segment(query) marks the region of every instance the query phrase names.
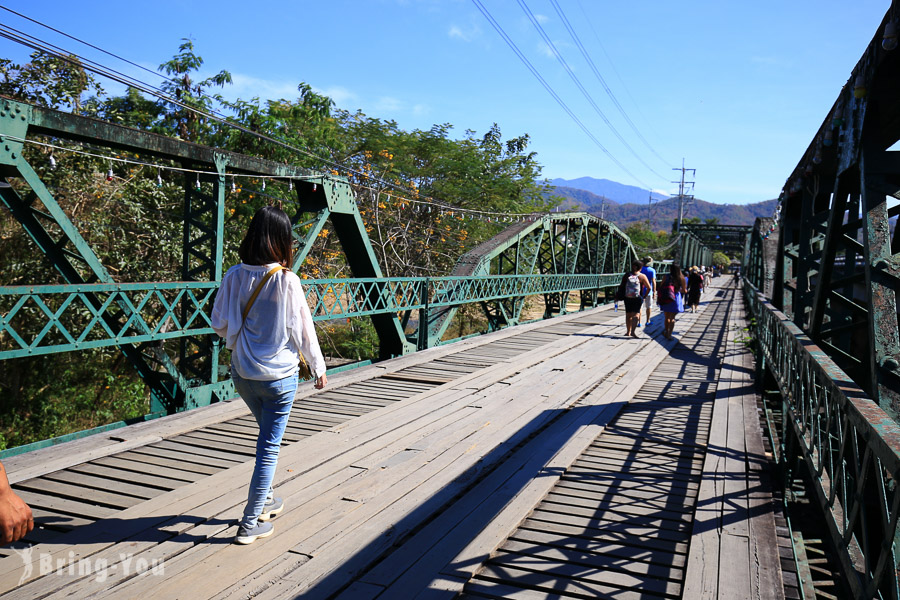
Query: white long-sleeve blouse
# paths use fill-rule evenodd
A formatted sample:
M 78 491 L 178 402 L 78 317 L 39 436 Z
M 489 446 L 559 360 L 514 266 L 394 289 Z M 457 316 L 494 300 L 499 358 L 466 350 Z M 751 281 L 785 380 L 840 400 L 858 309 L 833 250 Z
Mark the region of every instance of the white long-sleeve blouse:
M 241 263 L 230 268 L 224 276 L 213 307 L 211 323 L 216 333 L 225 339 L 227 348 L 232 350 L 232 367 L 241 378 L 253 380 L 277 380 L 294 374 L 298 370 L 299 352 L 303 353 L 315 377 L 319 377 L 326 372 L 325 362 L 316 336 L 310 310 L 298 276 L 289 270 L 282 270 L 274 274 L 264 285 L 251 308 L 241 331 L 242 313 L 255 288 L 268 271 L 275 267 L 276 263 L 256 266 Z

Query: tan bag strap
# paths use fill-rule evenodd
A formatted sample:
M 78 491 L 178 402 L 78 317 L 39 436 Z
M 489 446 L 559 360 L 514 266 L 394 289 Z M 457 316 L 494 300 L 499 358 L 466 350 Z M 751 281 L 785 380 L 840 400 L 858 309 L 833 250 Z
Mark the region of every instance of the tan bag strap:
M 281 270 L 287 270 L 285 266 L 278 265 L 267 272 L 267 273 L 256 287 L 242 313 L 242 325 L 249 313 L 250 309 L 260 292 L 265 283 L 277 272 Z
M 239 330 L 239 334 L 242 329 L 247 316 L 252 305 L 258 296 L 262 288 L 268 279 L 277 272 L 281 270 L 289 270 L 285 267 L 280 265 L 271 269 L 267 273 L 256 287 L 253 293 L 247 303 L 242 314 L 242 322 Z M 301 350 L 299 353 L 300 377 L 305 380 L 315 378 Z

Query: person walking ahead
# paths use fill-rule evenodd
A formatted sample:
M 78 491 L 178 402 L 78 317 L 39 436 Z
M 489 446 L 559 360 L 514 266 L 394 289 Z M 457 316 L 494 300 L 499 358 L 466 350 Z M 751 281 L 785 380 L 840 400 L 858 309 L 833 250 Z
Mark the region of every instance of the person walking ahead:
M 631 265 L 631 272 L 624 275 L 618 291 L 618 296 L 624 300 L 626 316 L 625 320 L 626 328 L 626 335 L 637 337 L 635 330 L 639 321 L 640 310 L 643 303 L 643 299 L 642 292 L 651 286 L 647 278 L 641 271 L 643 264 L 641 261 L 634 260 Z
M 652 257 L 648 256 L 643 259 L 643 266 L 641 271 L 647 278 L 650 283 L 650 289 L 645 295 L 643 301 L 643 305 L 646 311 L 646 319 L 645 326 L 648 325 L 651 317 L 651 309 L 653 300 L 656 296 L 656 271 L 653 267 L 653 261 Z M 637 325 L 640 326 L 640 318 Z
M 658 303 L 665 316 L 664 333 L 664 337 L 668 340 L 672 339 L 672 335 L 675 323 L 675 318 L 678 313 L 684 312 L 684 295 L 686 292 L 686 282 L 680 268 L 677 264 L 671 264 L 669 272 L 665 276 L 658 287 Z
M 283 500 L 274 497 L 272 486 L 281 443 L 298 385 L 298 362 L 303 354 L 315 379 L 315 388 L 322 389 L 327 383 L 325 362 L 316 337 L 310 311 L 299 278 L 288 268 L 292 258 L 291 222 L 286 213 L 275 207 L 264 207 L 257 211 L 239 248 L 241 263 L 230 268 L 223 278 L 212 313 L 212 327 L 226 342 L 226 348 L 232 350 L 231 369 L 235 388 L 250 409 L 259 426 L 255 465 L 248 492 L 248 500 L 234 541 L 239 544 L 248 544 L 275 532 L 270 519 L 284 508 Z

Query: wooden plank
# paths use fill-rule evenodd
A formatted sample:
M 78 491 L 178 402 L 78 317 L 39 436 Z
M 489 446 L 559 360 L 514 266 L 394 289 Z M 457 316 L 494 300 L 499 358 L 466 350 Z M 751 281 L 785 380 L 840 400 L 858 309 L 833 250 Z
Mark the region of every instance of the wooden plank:
M 631 590 L 627 588 L 575 577 L 569 578 L 560 577 L 568 570 L 563 569 L 564 573 L 534 571 L 511 565 L 505 565 L 501 568 L 486 566 L 479 574 L 479 579 L 507 580 L 514 579 L 519 586 L 535 589 L 546 594 L 579 594 L 589 597 L 627 599 L 647 598 L 645 592 L 638 589 Z M 510 598 L 518 598 L 514 595 Z
M 621 531 L 632 530 L 639 531 L 653 531 L 653 536 L 679 541 L 688 539 L 691 524 L 650 515 L 625 514 L 611 510 L 583 509 L 575 506 L 563 505 L 545 501 L 540 503 L 530 517 L 536 519 L 571 524 L 591 525 L 598 528 Z
M 124 481 L 157 488 L 164 491 L 168 491 L 185 485 L 187 482 L 166 477 L 161 477 L 144 473 L 117 468 L 94 463 L 86 463 L 70 467 L 70 471 L 104 477 L 116 481 Z
M 658 490 L 650 490 L 643 486 L 625 487 L 621 486 L 595 485 L 581 481 L 562 478 L 555 484 L 554 490 L 561 494 L 569 493 L 588 494 L 593 497 L 597 497 L 602 494 L 609 494 L 627 501 L 632 501 L 640 503 L 646 502 L 663 506 L 670 510 L 693 512 L 693 501 L 685 499 L 682 493 L 673 493 L 673 489 L 661 494 Z
M 680 570 L 659 568 L 658 571 L 668 571 L 663 578 L 649 577 L 644 573 L 615 569 L 619 561 L 604 561 L 601 556 L 586 557 L 573 552 L 544 548 L 542 552 L 537 551 L 526 553 L 501 551 L 482 572 L 502 572 L 508 569 L 521 569 L 544 577 L 546 582 L 572 580 L 582 583 L 613 586 L 620 589 L 639 590 L 644 593 L 665 596 L 676 596 L 680 590 L 680 585 L 667 581 Z
M 544 544 L 519 540 L 509 540 L 499 548 L 502 553 L 538 557 L 543 560 L 557 562 L 563 562 L 582 566 L 593 571 L 617 571 L 641 578 L 650 577 L 658 580 L 671 579 L 681 580 L 681 569 L 670 565 L 635 560 L 630 557 L 624 561 L 621 557 L 598 552 L 591 548 L 580 547 L 574 548 L 552 544 Z M 502 560 L 495 564 L 504 564 Z
M 636 498 L 632 496 L 619 495 L 618 490 L 610 490 L 601 494 L 587 493 L 582 490 L 573 490 L 556 486 L 544 497 L 543 501 L 567 508 L 553 507 L 557 510 L 592 509 L 599 511 L 609 510 L 621 514 L 632 514 L 636 516 L 649 515 L 683 523 L 691 522 L 693 511 L 683 505 L 681 495 L 676 495 L 677 504 L 671 508 L 667 499 L 658 497 L 652 498 Z
M 718 388 L 714 405 L 707 452 L 697 499 L 697 507 L 684 582 L 682 597 L 702 600 L 719 598 L 718 592 L 720 565 L 720 539 L 722 527 L 723 500 L 729 412 L 727 399 L 732 383 L 727 381 Z
M 56 511 L 45 509 L 36 505 L 30 507 L 32 511 L 36 527 L 38 526 L 61 531 L 69 531 L 75 528 L 92 524 L 96 520 L 79 516 L 75 516 Z M 19 560 L 18 568 L 20 573 L 24 566 Z M 0 586 L 0 593 L 6 590 Z
M 592 554 L 600 554 L 618 559 L 622 561 L 670 566 L 681 570 L 686 562 L 684 555 L 663 550 L 648 548 L 637 548 L 628 545 L 622 540 L 615 542 L 607 542 L 589 537 L 558 536 L 548 532 L 522 528 L 518 528 L 510 537 L 507 543 L 514 541 L 528 542 L 548 546 L 557 546 Z
M 256 440 L 257 436 L 243 435 L 239 435 L 221 431 L 215 431 L 207 429 L 193 431 L 179 436 L 179 440 L 199 440 L 201 444 L 206 444 L 207 441 L 226 445 L 223 447 L 231 447 L 233 446 L 242 450 L 252 448 L 255 454 Z
M 205 475 L 188 471 L 174 469 L 139 461 L 119 458 L 115 456 L 110 456 L 95 460 L 92 464 L 109 467 L 130 472 L 126 477 L 131 477 L 131 473 L 139 473 L 182 482 L 187 483 L 204 479 Z
M 192 445 L 204 450 L 210 449 L 222 452 L 228 452 L 237 455 L 255 457 L 255 443 L 243 443 L 239 440 L 225 440 L 220 437 L 211 436 L 195 432 L 179 436 L 178 441 L 185 444 Z
M 16 494 L 20 496 L 32 509 L 39 508 L 76 517 L 84 517 L 90 519 L 98 519 L 111 516 L 116 513 L 117 509 L 104 506 L 91 504 L 85 501 L 79 501 L 29 490 L 15 489 Z
M 233 452 L 220 451 L 200 446 L 193 440 L 179 436 L 174 438 L 167 439 L 150 446 L 155 449 L 161 448 L 181 454 L 185 460 L 193 463 L 208 464 L 215 466 L 228 466 L 224 463 L 230 463 L 229 467 L 248 461 L 247 454 L 237 454 Z
M 65 470 L 46 474 L 43 478 L 48 480 L 57 481 L 94 489 L 113 489 L 117 492 L 137 497 L 143 499 L 148 499 L 160 494 L 162 490 L 120 481 L 116 481 L 101 477 Z
M 112 508 L 121 509 L 129 507 L 139 503 L 145 499 L 120 493 L 110 488 L 105 489 L 87 488 L 78 485 L 41 478 L 38 478 L 16 484 L 16 489 L 64 497 L 72 500 L 102 505 Z
M 749 537 L 749 514 L 747 480 L 747 464 L 745 448 L 745 426 L 743 416 L 743 403 L 741 397 L 732 396 L 728 400 L 728 452 L 725 458 L 725 470 L 724 493 L 728 501 L 723 504 L 723 532 L 730 535 L 740 536 L 745 538 Z
M 171 470 L 205 475 L 216 473 L 223 469 L 220 467 L 211 467 L 167 457 L 129 451 L 117 454 L 109 458 L 115 458 L 128 461 L 137 464 L 143 464 L 152 465 L 164 468 L 166 473 Z
M 720 598 L 736 598 L 745 596 L 751 589 L 751 562 L 750 542 L 747 536 L 736 535 L 724 530 L 721 537 L 721 553 L 719 559 L 719 571 L 718 592 Z

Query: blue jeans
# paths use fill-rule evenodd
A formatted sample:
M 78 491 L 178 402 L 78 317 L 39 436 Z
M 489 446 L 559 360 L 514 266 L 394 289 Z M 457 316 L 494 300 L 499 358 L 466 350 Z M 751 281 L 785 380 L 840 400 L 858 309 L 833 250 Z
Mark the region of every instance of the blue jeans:
M 259 426 L 259 435 L 257 441 L 255 466 L 249 487 L 248 500 L 240 524 L 247 528 L 255 528 L 259 516 L 262 512 L 265 502 L 273 497 L 272 485 L 283 435 L 289 418 L 299 379 L 296 374 L 280 380 L 264 381 L 243 379 L 232 370 L 232 377 L 236 389 L 253 414 Z

